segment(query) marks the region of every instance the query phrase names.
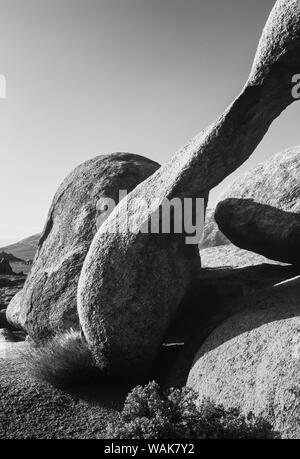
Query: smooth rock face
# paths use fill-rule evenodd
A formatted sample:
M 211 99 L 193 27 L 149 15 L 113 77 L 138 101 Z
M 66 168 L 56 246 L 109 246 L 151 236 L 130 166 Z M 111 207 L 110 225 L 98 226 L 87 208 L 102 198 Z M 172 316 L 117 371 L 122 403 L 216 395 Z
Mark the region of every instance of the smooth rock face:
M 300 438 L 300 404 L 299 391 L 300 369 L 300 311 L 299 307 L 300 287 L 299 278 L 295 280 L 244 298 L 241 302 L 243 311 L 226 320 L 212 332 L 208 339 L 204 342 L 196 356 L 188 378 L 188 386 L 193 388 L 199 395 L 199 401 L 203 398 L 210 398 L 213 402 L 229 407 L 237 407 L 245 413 L 252 412 L 265 418 L 286 438 Z
M 215 218 L 221 231 L 237 246 L 257 253 L 278 261 L 294 264 L 300 264 L 300 146 L 276 155 L 253 170 L 243 175 L 234 182 L 225 193 L 224 198 L 218 205 L 215 212 Z
M 71 328 L 77 329 L 79 325 L 76 302 L 77 284 L 84 259 L 94 236 L 106 215 L 105 213 L 106 197 L 119 203 L 119 190 L 131 191 L 141 182 L 147 178 L 159 168 L 158 164 L 141 156 L 124 153 L 118 153 L 110 155 L 100 156 L 86 162 L 75 169 L 65 180 L 57 191 L 50 209 L 47 222 L 39 243 L 38 250 L 22 293 L 13 299 L 7 310 L 7 319 L 25 330 L 35 339 L 40 339 L 57 332 L 62 329 Z
M 209 191 L 236 169 L 249 157 L 260 142 L 274 119 L 295 100 L 292 96 L 292 76 L 299 72 L 300 52 L 300 1 L 280 0 L 276 4 L 264 31 L 250 76 L 241 94 L 217 121 L 198 135 L 178 152 L 171 160 L 132 192 L 107 219 L 95 237 L 84 263 L 78 287 L 78 310 L 83 331 L 98 363 L 110 373 L 120 373 L 125 376 L 131 373 L 136 374 L 148 367 L 155 356 L 168 327 L 189 287 L 197 275 L 200 264 L 197 251 L 186 245 L 183 237 L 139 233 L 151 215 L 156 213 L 161 203 L 168 199 L 189 197 L 207 199 Z M 117 223 L 123 234 L 110 234 L 110 228 Z M 127 231 L 128 215 L 134 231 Z M 148 210 L 143 206 L 146 199 Z

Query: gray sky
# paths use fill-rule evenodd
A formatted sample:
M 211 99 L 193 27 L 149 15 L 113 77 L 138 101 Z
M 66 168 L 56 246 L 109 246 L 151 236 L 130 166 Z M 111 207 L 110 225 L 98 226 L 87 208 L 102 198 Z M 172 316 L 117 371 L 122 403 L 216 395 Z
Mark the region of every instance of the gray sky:
M 0 0 L 0 74 L 5 74 L 7 81 L 7 100 L 0 100 L 0 144 L 1 166 L 0 195 L 0 246 L 41 231 L 52 198 L 60 182 L 74 167 L 93 156 L 119 151 L 127 151 L 147 156 L 163 163 L 190 138 L 217 118 L 241 89 L 248 75 L 263 26 L 275 0 L 33 0 Z M 294 104 L 275 123 L 253 156 L 235 175 L 283 149 L 300 143 L 299 124 L 300 104 Z M 210 194 L 212 204 L 232 176 Z

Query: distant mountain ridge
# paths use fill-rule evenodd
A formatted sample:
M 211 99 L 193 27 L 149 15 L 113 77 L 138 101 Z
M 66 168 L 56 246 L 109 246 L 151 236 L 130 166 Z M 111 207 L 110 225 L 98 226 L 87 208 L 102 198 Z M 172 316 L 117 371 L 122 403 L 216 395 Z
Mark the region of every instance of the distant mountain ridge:
M 5 252 L 6 254 L 10 254 L 19 259 L 23 260 L 28 261 L 33 259 L 35 255 L 40 237 L 40 234 L 35 234 L 16 243 L 0 248 L 0 252 Z
M 0 249 L 0 260 L 5 260 L 9 262 L 23 262 L 23 259 L 21 259 L 17 257 L 10 253 L 5 252 Z

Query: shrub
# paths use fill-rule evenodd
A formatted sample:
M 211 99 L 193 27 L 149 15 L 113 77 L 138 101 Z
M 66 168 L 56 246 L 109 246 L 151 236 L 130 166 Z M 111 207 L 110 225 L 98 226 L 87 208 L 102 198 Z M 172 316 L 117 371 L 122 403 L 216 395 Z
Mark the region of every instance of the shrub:
M 93 359 L 88 347 L 86 341 L 79 331 L 70 330 L 66 332 L 60 333 L 42 345 L 31 344 L 27 351 L 22 354 L 27 368 L 32 375 L 36 378 L 48 382 L 57 387 L 64 387 L 89 382 L 99 375 L 100 371 L 95 367 Z
M 268 422 L 251 414 L 245 417 L 236 409 L 227 410 L 221 406 L 215 406 L 206 399 L 198 408 L 196 404 L 197 395 L 194 391 L 186 387 L 180 390 L 171 389 L 166 393 L 161 394 L 158 383 L 152 382 L 144 387 L 138 386 L 129 393 L 125 402 L 123 410 L 117 418 L 107 426 L 105 437 L 111 439 L 208 439 L 219 438 L 226 439 L 277 438 L 278 434 L 274 432 Z

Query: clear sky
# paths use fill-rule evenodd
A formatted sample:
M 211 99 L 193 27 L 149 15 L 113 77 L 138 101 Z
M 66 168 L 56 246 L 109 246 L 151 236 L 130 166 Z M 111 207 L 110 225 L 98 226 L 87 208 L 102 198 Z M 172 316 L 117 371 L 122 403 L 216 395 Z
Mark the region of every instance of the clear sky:
M 248 75 L 263 26 L 275 0 L 0 0 L 0 74 L 5 74 L 7 81 L 7 100 L 0 100 L 0 144 L 1 166 L 0 191 L 0 246 L 41 231 L 53 196 L 60 182 L 75 166 L 96 155 L 119 151 L 131 152 L 147 156 L 163 163 L 190 138 L 217 118 L 241 89 Z M 280 150 L 300 144 L 299 116 L 300 104 L 295 103 L 276 122 L 250 160 L 241 169 L 249 168 Z M 211 193 L 211 203 L 216 202 L 217 197 L 232 176 Z

